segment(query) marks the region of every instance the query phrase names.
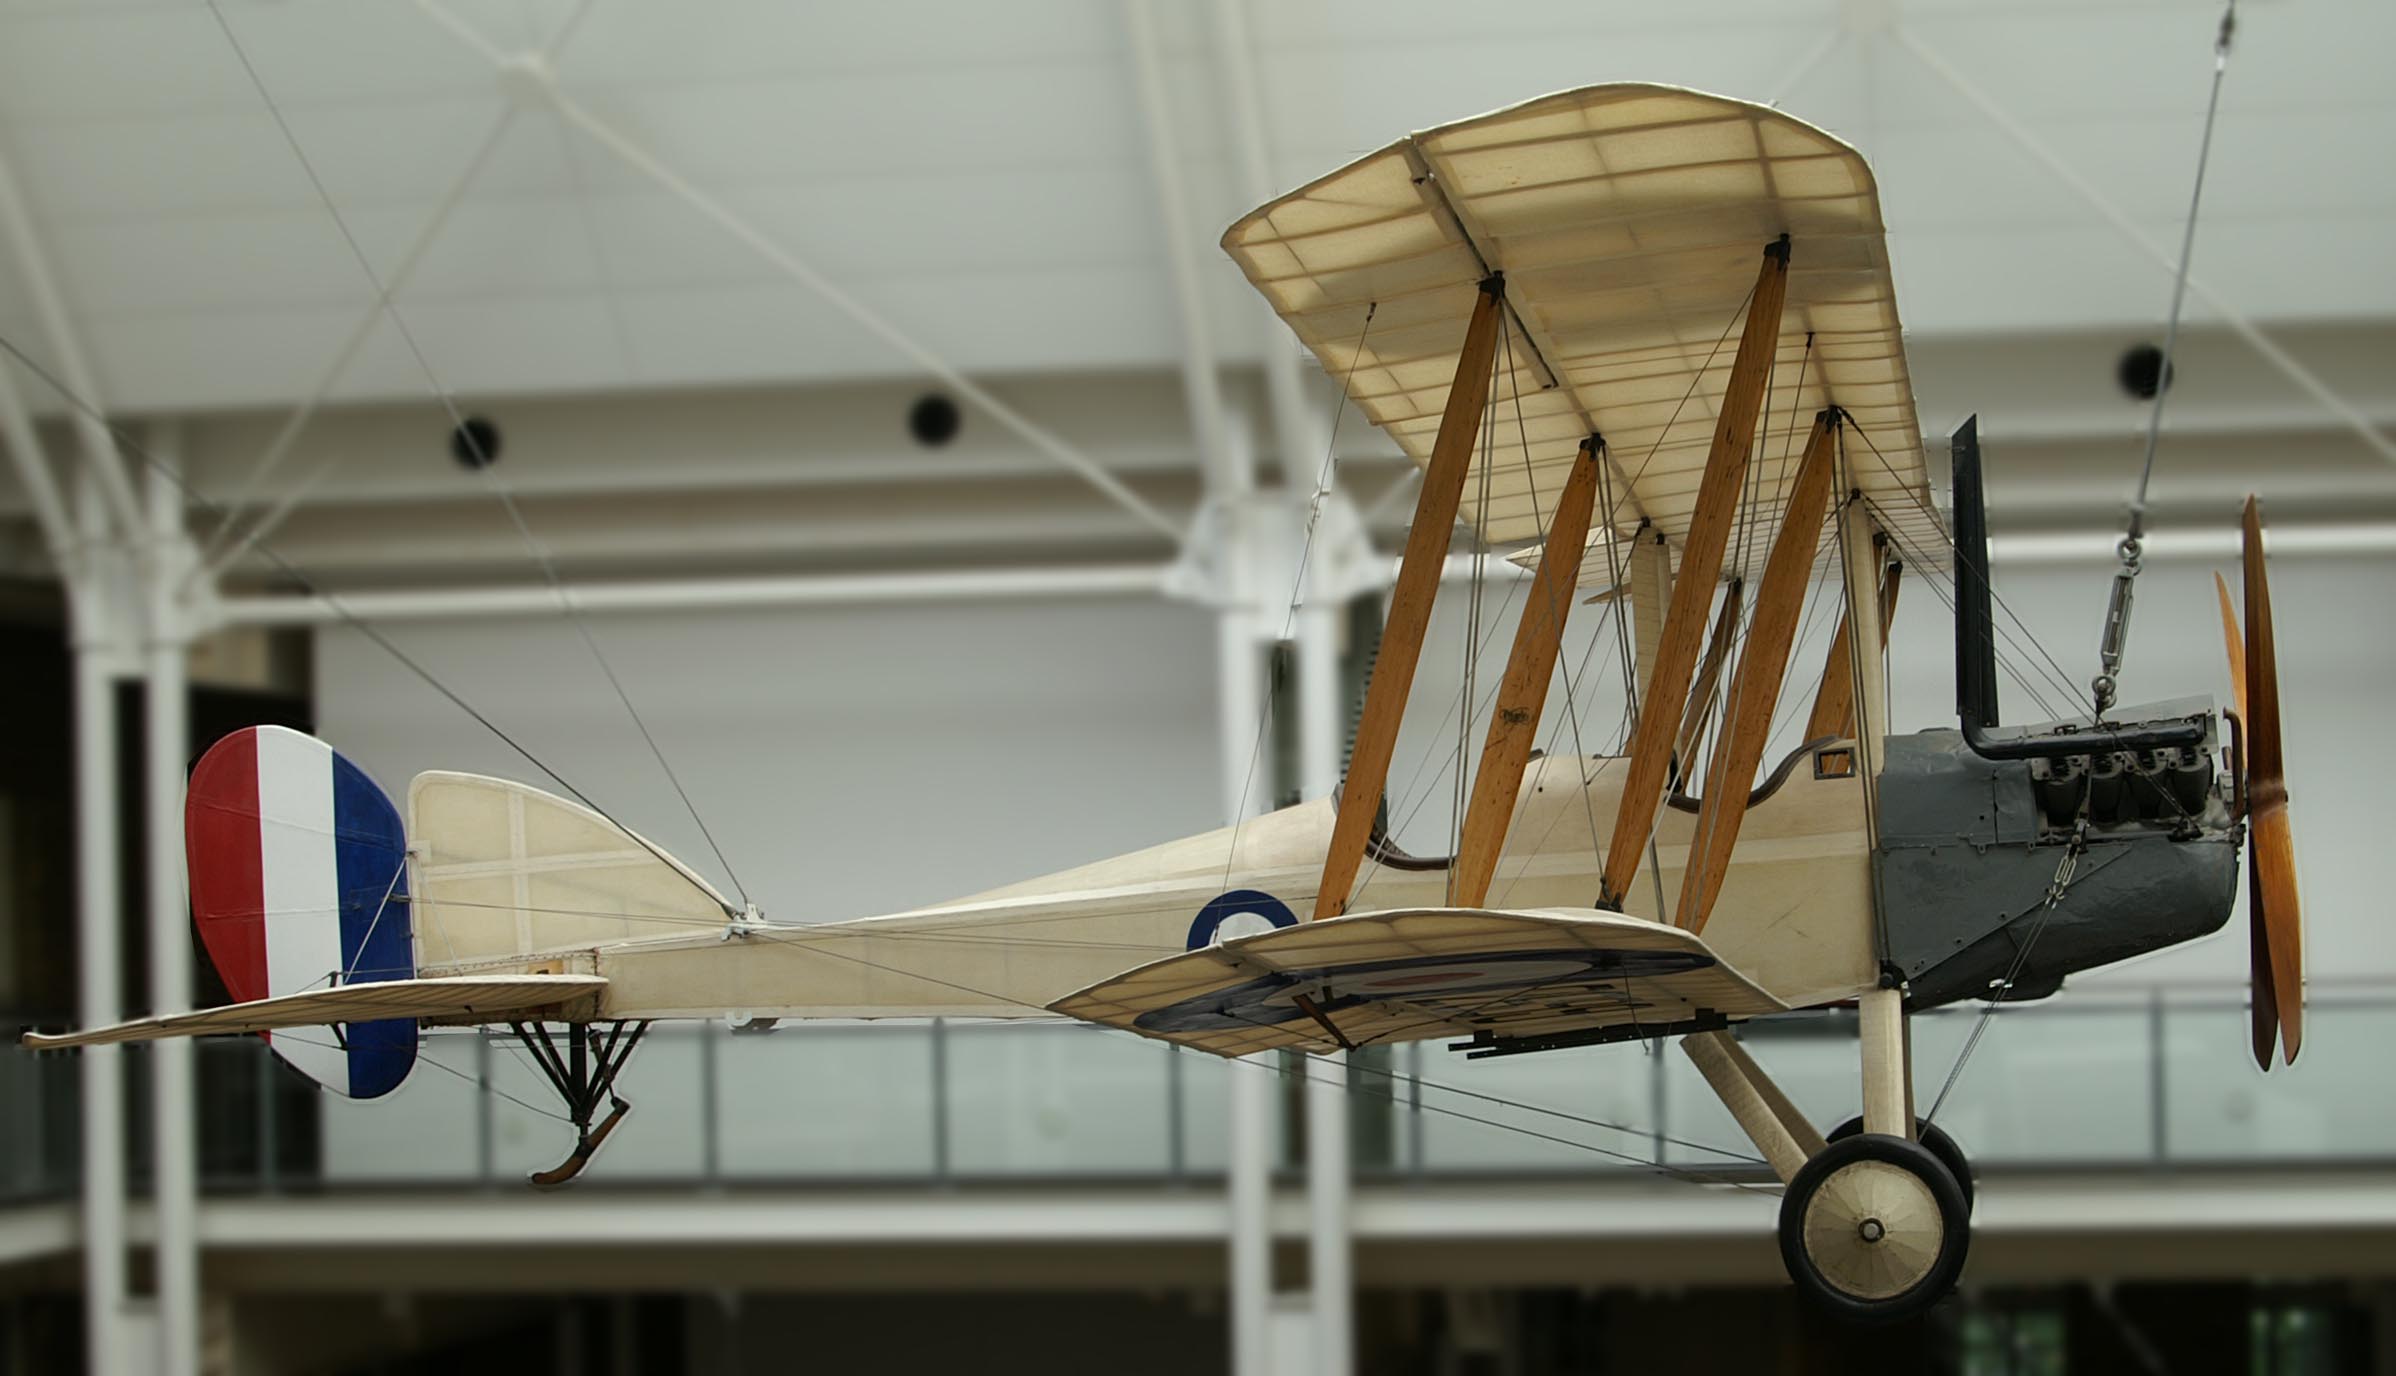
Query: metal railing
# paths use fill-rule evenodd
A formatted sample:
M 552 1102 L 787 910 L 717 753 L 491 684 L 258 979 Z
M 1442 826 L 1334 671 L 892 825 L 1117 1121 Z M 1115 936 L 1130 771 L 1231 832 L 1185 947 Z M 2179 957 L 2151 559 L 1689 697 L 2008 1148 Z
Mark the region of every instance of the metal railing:
M 621 1087 L 636 1106 L 585 1179 L 591 1186 L 755 1185 L 867 1180 L 887 1184 L 1036 1179 L 1180 1180 L 1221 1174 L 1228 1076 L 1272 1074 L 1284 1083 L 1283 1163 L 1301 1161 L 1300 1077 L 1336 1073 L 1318 1061 L 1230 1062 L 1076 1024 L 799 1023 L 759 1035 L 685 1023 L 654 1028 Z M 2301 1062 L 2265 1077 L 2250 1060 L 2244 990 L 2231 986 L 2106 987 L 2000 1010 L 1938 1118 L 1984 1168 L 2188 1168 L 2396 1162 L 2396 1102 L 2381 1048 L 2396 1043 L 2396 984 L 2315 984 Z M 1444 1176 L 1683 1168 L 1744 1172 L 1753 1153 L 1683 1056 L 1638 1043 L 1471 1062 L 1429 1043 L 1364 1051 L 1350 1069 L 1352 1144 L 1360 1177 Z M 318 1092 L 252 1039 L 209 1041 L 200 1048 L 202 1184 L 217 1193 L 511 1185 L 565 1154 L 572 1137 L 524 1049 L 499 1034 L 428 1034 L 417 1072 L 386 1100 L 356 1103 Z M 0 1198 L 53 1198 L 76 1188 L 77 1075 L 71 1054 L 0 1056 Z M 1808 1113 L 1828 1127 L 1858 1111 L 1853 1018 L 1830 1013 L 1766 1020 L 1743 1029 L 1750 1049 Z M 1915 1019 L 1917 1104 L 1927 1111 L 1983 1010 L 1967 1004 Z M 146 1171 L 144 1057 L 135 1049 L 127 1079 L 134 1178 Z

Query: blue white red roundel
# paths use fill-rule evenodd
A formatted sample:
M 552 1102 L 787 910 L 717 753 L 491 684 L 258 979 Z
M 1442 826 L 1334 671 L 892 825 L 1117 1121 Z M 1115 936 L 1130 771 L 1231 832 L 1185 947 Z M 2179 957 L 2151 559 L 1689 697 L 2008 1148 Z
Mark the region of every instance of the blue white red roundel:
M 235 1000 L 246 1001 L 344 984 L 413 977 L 414 954 L 407 902 L 404 828 L 395 806 L 365 773 L 322 741 L 288 728 L 264 725 L 233 732 L 212 746 L 193 769 L 187 793 L 185 827 L 193 918 L 212 963 Z M 414 1020 L 401 1019 L 263 1034 L 281 1058 L 328 1088 L 357 1099 L 379 1096 L 396 1087 L 413 1065 L 418 1032 Z

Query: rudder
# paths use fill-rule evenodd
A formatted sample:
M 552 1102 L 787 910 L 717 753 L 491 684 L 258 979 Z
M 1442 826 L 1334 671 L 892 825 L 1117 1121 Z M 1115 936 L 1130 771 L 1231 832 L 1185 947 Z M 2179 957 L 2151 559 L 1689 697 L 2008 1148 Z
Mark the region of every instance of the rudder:
M 193 920 L 212 964 L 236 1000 L 248 1001 L 344 984 L 413 978 L 415 965 L 405 830 L 394 804 L 364 771 L 313 736 L 275 725 L 233 731 L 210 747 L 191 772 L 184 813 Z M 373 1098 L 395 1089 L 415 1063 L 418 1029 L 412 1018 L 348 1024 L 325 1041 L 289 1033 L 260 1033 L 286 1062 L 326 1087 L 351 1098 Z

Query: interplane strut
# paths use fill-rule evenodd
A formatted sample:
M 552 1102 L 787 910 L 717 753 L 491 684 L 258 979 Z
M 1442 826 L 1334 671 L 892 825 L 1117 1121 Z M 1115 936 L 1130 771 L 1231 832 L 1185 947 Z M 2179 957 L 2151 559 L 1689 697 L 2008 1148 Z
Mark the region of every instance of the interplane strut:
M 1708 608 L 1733 520 L 1778 338 L 1791 248 L 1785 235 L 1767 247 L 1713 437 L 1649 689 L 1651 702 L 1678 703 L 1687 695 Z M 1676 712 L 1651 710 L 1641 712 L 1601 882 L 1600 904 L 1618 909 L 1648 841 L 1662 797 L 1679 722 Z

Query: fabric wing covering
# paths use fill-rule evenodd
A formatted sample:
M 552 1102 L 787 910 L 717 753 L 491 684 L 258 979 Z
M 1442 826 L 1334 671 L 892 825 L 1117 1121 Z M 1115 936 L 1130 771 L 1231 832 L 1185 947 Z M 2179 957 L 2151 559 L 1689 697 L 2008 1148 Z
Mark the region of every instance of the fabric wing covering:
M 36 1049 L 155 1040 L 163 1037 L 222 1035 L 392 1019 L 488 1020 L 500 1015 L 550 1010 L 600 993 L 608 981 L 586 974 L 446 977 L 369 982 L 320 989 L 58 1035 L 25 1034 L 24 1045 Z
M 1051 1004 L 1056 1012 L 1229 1057 L 1285 1047 L 1327 1053 L 1338 1044 L 1298 999 L 1304 998 L 1356 1046 L 1490 1032 L 1497 1037 L 1536 1036 L 1636 1024 L 1664 1027 L 1710 1012 L 1735 1020 L 1783 1010 L 1785 1005 L 1715 958 L 1698 936 L 1676 928 L 1593 910 L 1504 911 L 1425 909 L 1362 914 L 1301 924 L 1197 949 L 1131 971 Z
M 1256 210 L 1226 231 L 1223 246 L 1362 411 L 1420 464 L 1428 459 L 1479 283 L 1488 269 L 1504 272 L 1511 313 L 1490 402 L 1491 424 L 1466 485 L 1460 523 L 1498 550 L 1539 540 L 1583 437 L 1597 430 L 1613 454 L 1616 536 L 1650 519 L 1677 549 L 1686 533 L 1737 342 L 1735 323 L 1756 280 L 1763 247 L 1784 232 L 1792 237 L 1792 264 L 1762 438 L 1747 497 L 1775 521 L 1815 413 L 1833 402 L 1849 412 L 1851 479 L 1878 508 L 1905 560 L 1945 566 L 1947 541 L 1930 497 L 1874 179 L 1859 152 L 1821 130 L 1766 107 L 1668 86 L 1617 83 L 1567 92 L 1409 137 Z M 1602 512 L 1581 581 L 1605 582 L 1607 523 Z
M 503 778 L 430 770 L 415 777 L 409 793 L 410 834 L 416 846 L 414 918 L 423 965 L 470 969 L 527 955 L 722 928 L 732 908 L 711 885 L 660 850 L 583 805 Z

